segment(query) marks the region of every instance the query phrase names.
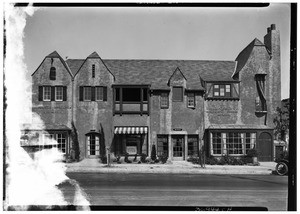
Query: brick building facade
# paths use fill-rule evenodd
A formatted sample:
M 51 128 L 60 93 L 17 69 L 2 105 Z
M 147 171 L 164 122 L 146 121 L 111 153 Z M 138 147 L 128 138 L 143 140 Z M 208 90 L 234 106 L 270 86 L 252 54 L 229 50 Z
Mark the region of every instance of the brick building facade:
M 73 123 L 77 131 L 80 151 L 80 158 L 95 158 L 104 153 L 107 146 L 114 155 L 123 155 L 127 152 L 132 155 L 144 153 L 149 156 L 152 144 L 156 145 L 158 155 L 167 154 L 170 160 L 186 160 L 188 156 L 198 155 L 198 149 L 203 148 L 207 155 L 220 156 L 225 155 L 240 156 L 245 155 L 250 148 L 256 148 L 259 152 L 259 161 L 269 161 L 273 159 L 273 118 L 277 106 L 280 106 L 280 79 L 281 75 L 280 66 L 280 43 L 279 32 L 273 24 L 268 29 L 263 43 L 256 38 L 232 61 L 174 60 L 104 60 L 95 52 L 85 59 L 71 59 L 63 60 L 56 51 L 48 55 L 32 75 L 32 110 L 39 115 L 45 123 L 45 131 L 58 141 L 58 146 L 65 154 L 72 154 L 73 144 L 70 135 Z

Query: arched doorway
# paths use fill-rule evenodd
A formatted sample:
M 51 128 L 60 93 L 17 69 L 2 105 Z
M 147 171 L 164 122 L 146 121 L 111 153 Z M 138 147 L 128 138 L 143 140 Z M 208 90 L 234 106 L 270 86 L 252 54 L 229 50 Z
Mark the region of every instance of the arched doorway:
M 272 138 L 270 134 L 266 132 L 264 132 L 260 134 L 258 141 L 258 149 L 259 155 L 258 160 L 261 161 L 272 161 Z

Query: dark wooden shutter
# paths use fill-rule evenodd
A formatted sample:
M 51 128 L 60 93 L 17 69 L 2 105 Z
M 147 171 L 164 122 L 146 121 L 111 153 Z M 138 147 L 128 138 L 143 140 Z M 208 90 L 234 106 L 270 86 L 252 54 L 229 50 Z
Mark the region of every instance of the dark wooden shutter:
M 95 87 L 91 87 L 91 101 L 95 101 Z
M 103 101 L 107 101 L 107 88 L 105 85 L 103 88 Z
M 51 86 L 51 101 L 55 101 L 55 87 L 53 86 Z
M 67 101 L 67 86 L 63 86 L 63 101 Z
M 38 99 L 39 101 L 43 101 L 43 86 L 39 86 L 38 91 Z
M 83 101 L 83 86 L 80 86 L 79 89 L 79 101 Z

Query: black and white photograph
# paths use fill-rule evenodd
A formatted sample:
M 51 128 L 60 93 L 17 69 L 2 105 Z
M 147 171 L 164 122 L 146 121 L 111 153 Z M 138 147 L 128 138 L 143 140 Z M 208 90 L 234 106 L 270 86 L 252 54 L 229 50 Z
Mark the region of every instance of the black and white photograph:
M 296 57 L 296 17 L 297 3 L 118 3 L 18 3 L 4 2 L 3 7 L 3 66 L 3 211 L 243 211 L 296 211 L 296 133 L 295 129 Z

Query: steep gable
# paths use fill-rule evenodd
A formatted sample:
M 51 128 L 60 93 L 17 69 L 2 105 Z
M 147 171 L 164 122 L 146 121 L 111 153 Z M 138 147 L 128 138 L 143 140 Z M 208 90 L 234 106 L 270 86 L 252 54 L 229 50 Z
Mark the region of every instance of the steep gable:
M 235 71 L 232 76 L 234 78 L 241 70 L 244 67 L 248 60 L 252 52 L 254 47 L 257 46 L 265 46 L 261 41 L 256 38 L 247 46 L 247 47 L 242 50 L 238 56 L 235 61 L 237 61 L 237 66 Z

